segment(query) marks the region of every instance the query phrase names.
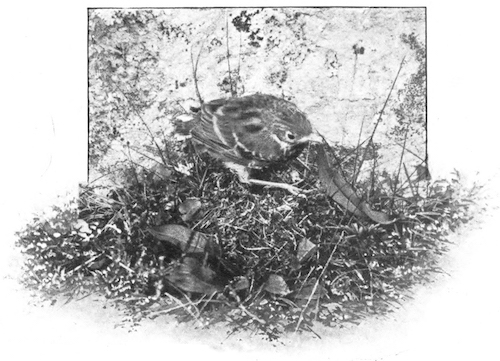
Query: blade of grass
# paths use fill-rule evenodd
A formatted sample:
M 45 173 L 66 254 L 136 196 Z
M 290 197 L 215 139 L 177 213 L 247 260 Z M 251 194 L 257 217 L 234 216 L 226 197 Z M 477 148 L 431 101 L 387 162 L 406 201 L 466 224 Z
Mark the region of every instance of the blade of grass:
M 417 196 L 414 188 L 412 184 L 411 177 L 407 169 L 406 164 L 403 164 L 404 169 L 408 184 L 412 193 L 413 197 Z M 402 184 L 402 188 L 406 183 L 406 182 Z
M 122 94 L 130 105 L 133 111 L 138 117 L 141 121 L 143 125 L 144 125 L 157 149 L 160 156 L 164 165 L 167 165 L 167 161 L 164 156 L 160 146 L 159 145 L 156 140 L 156 138 L 147 123 L 141 115 L 139 111 L 137 109 L 134 103 L 124 91 L 116 84 L 115 86 L 118 91 Z
M 360 152 L 362 142 L 361 141 L 362 132 L 364 125 L 365 118 L 363 118 L 359 132 L 358 137 L 357 145 L 356 146 L 354 164 L 353 175 L 353 179 L 351 180 L 351 184 L 354 184 L 354 177 L 357 173 L 357 167 L 359 156 L 359 150 Z
M 356 181 L 358 176 L 366 157 L 368 149 L 373 145 L 373 139 L 375 135 L 378 126 L 381 121 L 384 111 L 387 105 L 394 87 L 404 63 L 406 56 L 404 56 L 401 62 L 397 73 L 395 77 L 387 97 L 382 108 L 380 112 L 374 128 L 369 138 L 368 143 L 363 153 L 358 171 L 358 173 L 353 175 L 353 185 Z
M 233 85 L 233 82 L 231 74 L 230 58 L 229 41 L 229 31 L 228 18 L 227 9 L 225 13 L 226 19 L 226 48 L 227 60 L 228 74 L 230 86 L 231 96 L 234 97 L 236 96 L 236 92 Z
M 406 148 L 406 144 L 409 130 L 409 126 L 407 126 L 406 129 L 400 159 L 397 174 L 394 180 L 393 196 L 399 192 L 402 188 L 400 186 L 398 190 L 398 185 L 400 174 L 402 168 L 404 155 Z M 390 207 L 392 210 L 394 203 L 394 198 L 391 199 Z
M 321 272 L 316 281 L 312 294 L 314 294 L 318 285 L 320 281 L 323 277 L 328 267 L 327 267 L 330 263 L 333 258 L 333 256 L 343 238 L 342 236 L 344 232 L 342 232 L 342 234 L 339 238 L 339 239 L 330 253 L 329 257 L 325 263 Z M 300 327 L 301 324 L 304 318 L 304 313 L 313 297 L 309 297 L 305 305 L 302 309 L 294 331 L 296 333 Z

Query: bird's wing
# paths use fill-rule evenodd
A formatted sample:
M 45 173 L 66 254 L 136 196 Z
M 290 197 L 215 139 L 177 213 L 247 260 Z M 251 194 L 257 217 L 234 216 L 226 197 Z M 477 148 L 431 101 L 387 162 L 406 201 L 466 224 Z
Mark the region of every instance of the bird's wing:
M 236 143 L 232 134 L 231 127 L 224 122 L 228 121 L 219 115 L 219 108 L 224 106 L 225 99 L 219 99 L 203 105 L 200 112 L 197 126 L 192 129 L 191 133 L 194 141 L 204 146 L 209 153 L 216 157 L 221 159 L 226 162 L 231 162 L 243 165 L 248 165 L 249 160 L 242 158 L 236 148 Z
M 259 167 L 288 158 L 292 149 L 278 139 L 271 128 L 281 126 L 276 121 L 277 113 L 274 108 L 277 101 L 274 97 L 262 95 L 256 95 L 238 98 L 218 99 L 202 105 L 199 117 L 199 124 L 192 130 L 193 138 L 207 147 L 212 154 L 221 158 L 227 158 L 231 161 L 241 164 L 247 165 L 251 163 L 255 166 Z
M 266 142 L 262 140 L 269 136 L 269 122 L 266 117 L 266 109 L 254 97 L 248 96 L 249 97 L 222 99 L 216 100 L 206 104 L 203 108 L 202 117 L 207 125 L 211 126 L 214 132 L 222 143 L 231 148 L 235 148 L 240 152 L 242 156 L 250 158 L 260 158 L 256 155 L 261 146 Z

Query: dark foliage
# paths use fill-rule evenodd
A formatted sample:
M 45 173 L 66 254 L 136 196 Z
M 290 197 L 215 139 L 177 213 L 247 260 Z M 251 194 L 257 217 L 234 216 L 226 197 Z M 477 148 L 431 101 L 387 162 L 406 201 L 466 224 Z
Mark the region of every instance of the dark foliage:
M 181 143 L 170 143 L 166 149 L 170 159 L 182 159 L 186 167 L 181 173 L 177 163 L 163 164 L 147 173 L 139 172 L 132 166 L 122 173 L 123 187 L 112 189 L 104 197 L 96 186 L 82 187 L 77 213 L 61 209 L 55 219 L 37 220 L 21 233 L 19 243 L 27 257 L 26 285 L 45 292 L 48 297 L 66 296 L 71 298 L 97 292 L 123 305 L 134 321 L 163 314 L 173 314 L 182 320 L 194 319 L 206 324 L 225 322 L 235 331 L 245 329 L 259 330 L 272 340 L 287 330 L 310 330 L 315 321 L 331 326 L 359 320 L 369 314 L 385 314 L 406 297 L 413 286 L 428 279 L 433 271 L 438 271 L 437 259 L 448 247 L 448 232 L 470 219 L 470 194 L 457 196 L 458 183 L 441 182 L 413 184 L 414 197 L 396 198 L 385 180 L 373 186 L 370 198 L 372 208 L 385 210 L 397 219 L 392 224 L 382 225 L 357 218 L 340 207 L 318 188 L 318 173 L 314 160 L 314 150 L 309 151 L 293 164 L 291 170 L 273 170 L 260 175 L 276 181 L 297 182 L 307 194 L 298 197 L 282 191 L 243 186 L 234 175 L 210 159 L 200 158 L 180 148 Z M 217 246 L 218 252 L 185 254 L 183 248 L 154 236 L 149 229 L 166 224 L 177 224 L 201 233 Z M 187 219 L 183 203 L 190 199 L 198 199 L 196 212 Z

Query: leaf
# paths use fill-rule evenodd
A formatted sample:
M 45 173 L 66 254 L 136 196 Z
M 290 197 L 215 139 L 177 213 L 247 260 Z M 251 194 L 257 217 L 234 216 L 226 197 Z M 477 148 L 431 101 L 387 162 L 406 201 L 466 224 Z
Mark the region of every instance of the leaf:
M 366 202 L 362 201 L 361 202 L 359 206 L 363 213 L 376 223 L 384 224 L 388 224 L 392 223 L 392 221 L 386 213 L 379 211 L 372 210 Z
M 154 182 L 168 179 L 172 175 L 172 171 L 162 164 L 155 164 L 151 169 L 148 175 L 147 176 L 148 182 L 156 181 Z
M 187 222 L 193 219 L 198 213 L 202 206 L 202 204 L 200 200 L 196 198 L 187 198 L 179 207 L 178 209 L 181 214 L 181 217 L 183 221 Z
M 326 153 L 324 147 L 318 147 L 318 158 L 319 178 L 327 194 L 332 197 L 335 202 L 339 204 L 350 212 L 361 217 L 367 217 L 375 222 L 383 224 L 391 223 L 388 215 L 382 212 L 372 210 L 366 202 L 362 200 L 362 198 L 357 195 L 354 189 L 347 181 L 343 175 L 337 170 L 332 168 L 329 163 Z
M 101 259 L 91 263 L 90 265 L 89 263 L 88 269 L 95 270 L 100 270 L 104 268 L 112 262 L 109 258 L 103 257 Z
M 232 284 L 232 288 L 236 291 L 237 291 L 250 288 L 250 282 L 246 276 L 242 276 L 235 279 Z
M 78 219 L 73 225 L 74 229 L 78 230 L 80 234 L 81 233 L 90 234 L 92 233 L 92 231 L 89 227 L 88 223 L 84 220 L 82 219 Z
M 148 230 L 156 239 L 168 242 L 180 248 L 184 253 L 206 253 L 217 256 L 219 254 L 219 250 L 216 244 L 204 234 L 189 229 L 189 228 L 179 225 L 170 224 L 148 228 Z
M 173 267 L 172 271 L 166 276 L 167 280 L 177 287 L 187 292 L 210 294 L 223 291 L 224 287 L 220 280 L 222 278 L 215 271 L 198 259 L 193 257 L 185 257 L 182 262 Z
M 320 284 L 315 285 L 317 281 L 316 278 L 311 278 L 296 291 L 293 292 L 293 297 L 297 299 L 314 300 L 318 299 L 327 294 L 326 289 Z
M 297 252 L 297 257 L 298 259 L 301 263 L 311 256 L 313 252 L 317 249 L 317 245 L 312 242 L 308 239 L 303 239 L 299 242 Z
M 281 295 L 285 295 L 290 293 L 290 291 L 284 279 L 280 276 L 275 274 L 271 274 L 267 280 L 264 285 L 264 290 L 265 290 L 271 293 Z

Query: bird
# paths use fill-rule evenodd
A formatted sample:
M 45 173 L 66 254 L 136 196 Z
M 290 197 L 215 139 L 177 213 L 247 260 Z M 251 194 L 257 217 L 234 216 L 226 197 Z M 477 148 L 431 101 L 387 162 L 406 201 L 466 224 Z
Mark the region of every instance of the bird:
M 298 157 L 308 144 L 321 142 L 323 138 L 315 131 L 304 113 L 300 111 L 294 103 L 272 95 L 258 93 L 246 96 L 217 99 L 202 103 L 199 108 L 194 109 L 195 115 L 190 121 L 180 127 L 183 133 L 189 132 L 196 149 L 206 152 L 213 157 L 222 161 L 226 167 L 234 171 L 238 176 L 240 182 L 288 190 L 292 194 L 300 194 L 300 189 L 290 184 L 267 181 L 251 178 L 250 174 L 252 169 L 260 169 L 287 162 Z

